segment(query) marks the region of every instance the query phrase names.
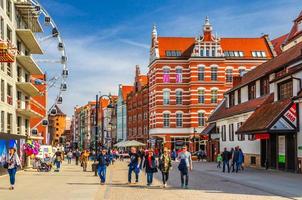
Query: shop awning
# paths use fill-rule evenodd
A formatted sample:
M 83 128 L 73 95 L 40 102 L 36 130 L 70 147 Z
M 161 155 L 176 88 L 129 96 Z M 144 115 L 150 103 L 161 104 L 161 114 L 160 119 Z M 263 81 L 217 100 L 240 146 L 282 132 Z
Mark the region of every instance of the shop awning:
M 259 107 L 245 122 L 238 130 L 236 133 L 239 134 L 255 134 L 253 135 L 262 134 L 258 136 L 263 138 L 265 133 L 281 133 L 279 132 L 288 133 L 292 133 L 297 131 L 297 115 L 296 104 L 292 103 L 291 99 L 285 99 L 285 100 L 274 102 L 264 104 Z
M 211 123 L 203 129 L 201 133 L 202 134 L 206 134 L 207 135 L 214 132 L 216 128 L 216 123 Z

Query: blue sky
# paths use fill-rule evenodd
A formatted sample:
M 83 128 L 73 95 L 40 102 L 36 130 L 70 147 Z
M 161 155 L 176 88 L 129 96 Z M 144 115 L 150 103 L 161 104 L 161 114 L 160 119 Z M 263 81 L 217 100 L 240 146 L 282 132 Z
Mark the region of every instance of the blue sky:
M 100 91 L 104 94 L 110 92 L 117 95 L 118 83 L 133 84 L 135 64 L 140 64 L 143 73 L 147 73 L 149 47 L 152 25 L 157 24 L 159 36 L 195 36 L 200 35 L 205 16 L 209 16 L 215 32 L 222 37 L 257 37 L 264 33 L 269 34 L 272 39 L 289 31 L 293 20 L 299 13 L 302 8 L 302 0 L 255 0 L 251 1 L 243 0 L 168 0 L 70 0 L 40 0 L 41 4 L 45 7 L 57 24 L 65 42 L 69 60 L 70 77 L 68 81 L 69 89 L 65 96 L 63 110 L 71 116 L 74 105 L 82 105 L 95 98 L 95 94 Z M 50 98 L 54 99 L 54 92 L 50 91 Z

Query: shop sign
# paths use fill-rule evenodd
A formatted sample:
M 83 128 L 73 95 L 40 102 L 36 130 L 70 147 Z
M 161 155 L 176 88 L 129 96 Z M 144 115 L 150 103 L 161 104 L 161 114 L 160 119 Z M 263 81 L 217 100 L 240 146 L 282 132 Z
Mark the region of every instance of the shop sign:
M 286 158 L 285 153 L 285 136 L 278 136 L 278 143 L 279 147 L 278 151 L 279 149 L 278 154 L 278 162 L 281 163 L 285 163 Z
M 271 130 L 294 130 L 297 126 L 297 119 L 296 104 L 293 104 L 284 114 L 284 115 L 280 117 L 276 123 L 271 127 Z

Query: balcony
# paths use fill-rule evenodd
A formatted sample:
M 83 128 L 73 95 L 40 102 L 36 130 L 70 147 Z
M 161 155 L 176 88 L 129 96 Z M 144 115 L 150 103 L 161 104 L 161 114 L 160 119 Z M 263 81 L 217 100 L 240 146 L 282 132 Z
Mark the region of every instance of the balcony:
M 42 96 L 43 94 L 30 82 L 17 82 L 16 84 L 17 88 L 21 90 L 31 96 Z
M 22 18 L 30 29 L 34 32 L 41 32 L 43 31 L 40 23 L 38 19 L 39 17 L 39 10 L 30 2 L 19 0 L 15 0 L 15 2 L 14 4 L 16 9 L 19 13 Z
M 29 73 L 30 71 L 30 74 L 39 75 L 43 75 L 43 71 L 41 70 L 37 64 L 33 59 L 31 56 L 18 55 L 16 58 L 17 62 L 23 66 Z
M 41 118 L 44 116 L 40 114 L 39 113 L 34 111 L 33 109 L 32 111 L 32 104 L 30 100 L 24 100 L 26 101 L 18 100 L 17 103 L 17 113 L 19 113 L 19 114 L 30 118 L 33 117 Z M 27 133 L 28 135 L 28 130 L 26 131 Z
M 33 54 L 43 54 L 43 52 L 40 46 L 33 33 L 30 29 L 17 29 L 16 32 L 17 35 L 22 41 L 25 45 L 30 51 Z

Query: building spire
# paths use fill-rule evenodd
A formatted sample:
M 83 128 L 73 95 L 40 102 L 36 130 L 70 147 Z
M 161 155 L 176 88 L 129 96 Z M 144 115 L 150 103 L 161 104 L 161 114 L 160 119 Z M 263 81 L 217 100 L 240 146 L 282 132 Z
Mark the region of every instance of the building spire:
M 206 16 L 204 26 L 203 27 L 203 31 L 206 32 L 211 32 L 212 30 L 212 24 L 211 26 L 209 18 L 210 17 Z
M 156 38 L 157 40 L 157 29 L 156 24 L 153 25 L 152 34 L 152 38 Z

